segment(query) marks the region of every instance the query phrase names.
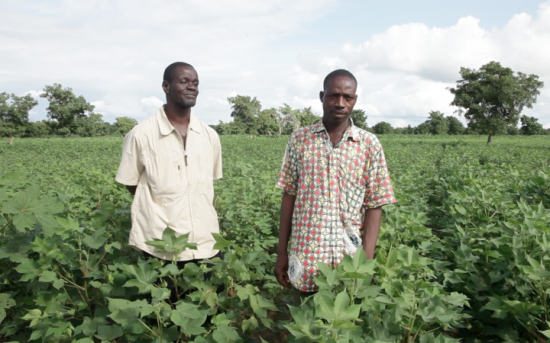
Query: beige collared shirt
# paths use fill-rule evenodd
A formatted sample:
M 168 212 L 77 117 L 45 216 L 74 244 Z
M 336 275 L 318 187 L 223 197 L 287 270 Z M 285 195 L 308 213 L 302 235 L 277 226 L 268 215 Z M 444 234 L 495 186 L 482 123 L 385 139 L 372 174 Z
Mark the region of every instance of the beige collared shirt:
M 218 133 L 191 114 L 185 148 L 181 137 L 169 121 L 162 106 L 155 115 L 133 128 L 124 139 L 121 162 L 115 180 L 125 185 L 138 185 L 131 208 L 132 227 L 129 239 L 130 245 L 162 259 L 172 259 L 171 254 L 155 252 L 155 248 L 144 243 L 161 237 L 165 228 L 170 227 L 179 234 L 190 233 L 189 241 L 197 244 L 198 250 L 186 250 L 177 257 L 180 261 L 213 257 L 219 251 L 213 249 L 215 241 L 210 233 L 219 233 L 218 217 L 213 205 L 214 195 L 213 180 L 222 178 L 222 169 L 221 146 Z

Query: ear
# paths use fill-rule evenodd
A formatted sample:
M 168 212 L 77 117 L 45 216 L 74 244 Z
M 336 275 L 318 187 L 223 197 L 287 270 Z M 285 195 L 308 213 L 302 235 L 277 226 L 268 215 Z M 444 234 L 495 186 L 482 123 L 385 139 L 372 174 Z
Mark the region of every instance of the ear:
M 324 91 L 320 91 L 319 95 L 321 103 L 322 102 L 323 102 L 324 95 Z
M 162 87 L 165 93 L 165 94 L 169 94 L 170 88 L 168 82 L 164 80 L 162 83 Z

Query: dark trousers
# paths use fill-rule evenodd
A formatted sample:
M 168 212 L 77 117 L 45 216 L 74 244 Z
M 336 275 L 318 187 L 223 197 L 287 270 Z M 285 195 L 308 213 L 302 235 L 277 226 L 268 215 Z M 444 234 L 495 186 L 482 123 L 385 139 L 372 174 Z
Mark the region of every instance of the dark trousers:
M 171 278 L 166 278 L 167 283 L 168 287 L 171 291 L 170 301 L 172 304 L 178 301 L 178 297 L 176 293 L 175 287 Z M 186 264 L 192 263 L 197 264 L 206 259 L 192 259 L 194 260 L 180 261 L 175 262 L 179 270 L 183 270 Z M 210 280 L 212 273 L 211 271 L 204 273 L 204 281 Z M 143 251 L 144 258 L 158 258 L 148 253 Z M 218 294 L 224 290 L 224 286 L 222 285 L 217 289 Z M 222 255 L 221 252 L 219 252 L 211 258 L 220 257 L 221 259 Z M 205 264 L 209 267 L 213 267 L 214 265 L 210 263 Z
M 293 302 L 295 307 L 300 307 L 302 299 L 309 296 L 316 294 L 318 292 L 307 292 L 301 291 L 295 288 L 293 288 Z

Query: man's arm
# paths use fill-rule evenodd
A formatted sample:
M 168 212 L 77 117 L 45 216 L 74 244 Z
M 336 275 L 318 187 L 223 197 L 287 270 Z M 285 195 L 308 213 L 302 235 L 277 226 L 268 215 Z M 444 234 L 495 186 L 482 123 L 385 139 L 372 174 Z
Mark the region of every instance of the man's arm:
M 134 186 L 130 185 L 125 185 L 126 189 L 133 195 L 135 196 L 136 191 L 137 187 L 138 186 L 132 185 Z
M 288 253 L 287 251 L 289 238 L 291 233 L 292 217 L 296 196 L 285 192 L 284 191 L 282 199 L 280 215 L 280 222 L 279 241 L 277 251 L 277 260 L 275 266 L 275 276 L 280 284 L 286 287 L 290 287 L 290 281 L 288 275 Z
M 367 209 L 365 215 L 363 223 L 363 244 L 367 259 L 373 259 L 378 238 L 380 229 L 382 215 L 382 211 L 381 207 Z

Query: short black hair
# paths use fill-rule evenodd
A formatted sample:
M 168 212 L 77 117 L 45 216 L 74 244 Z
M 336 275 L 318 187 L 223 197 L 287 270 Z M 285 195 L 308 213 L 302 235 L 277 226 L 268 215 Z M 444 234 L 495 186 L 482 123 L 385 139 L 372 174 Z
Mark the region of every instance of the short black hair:
M 326 90 L 329 81 L 337 77 L 347 77 L 352 79 L 355 83 L 357 86 L 357 81 L 355 77 L 352 73 L 347 70 L 343 69 L 337 69 L 328 74 L 325 78 L 323 84 L 323 90 Z
M 176 68 L 181 67 L 190 67 L 194 69 L 194 68 L 191 64 L 183 62 L 175 62 L 166 67 L 163 77 L 163 81 L 170 83 L 171 83 L 173 79 L 173 73 Z

